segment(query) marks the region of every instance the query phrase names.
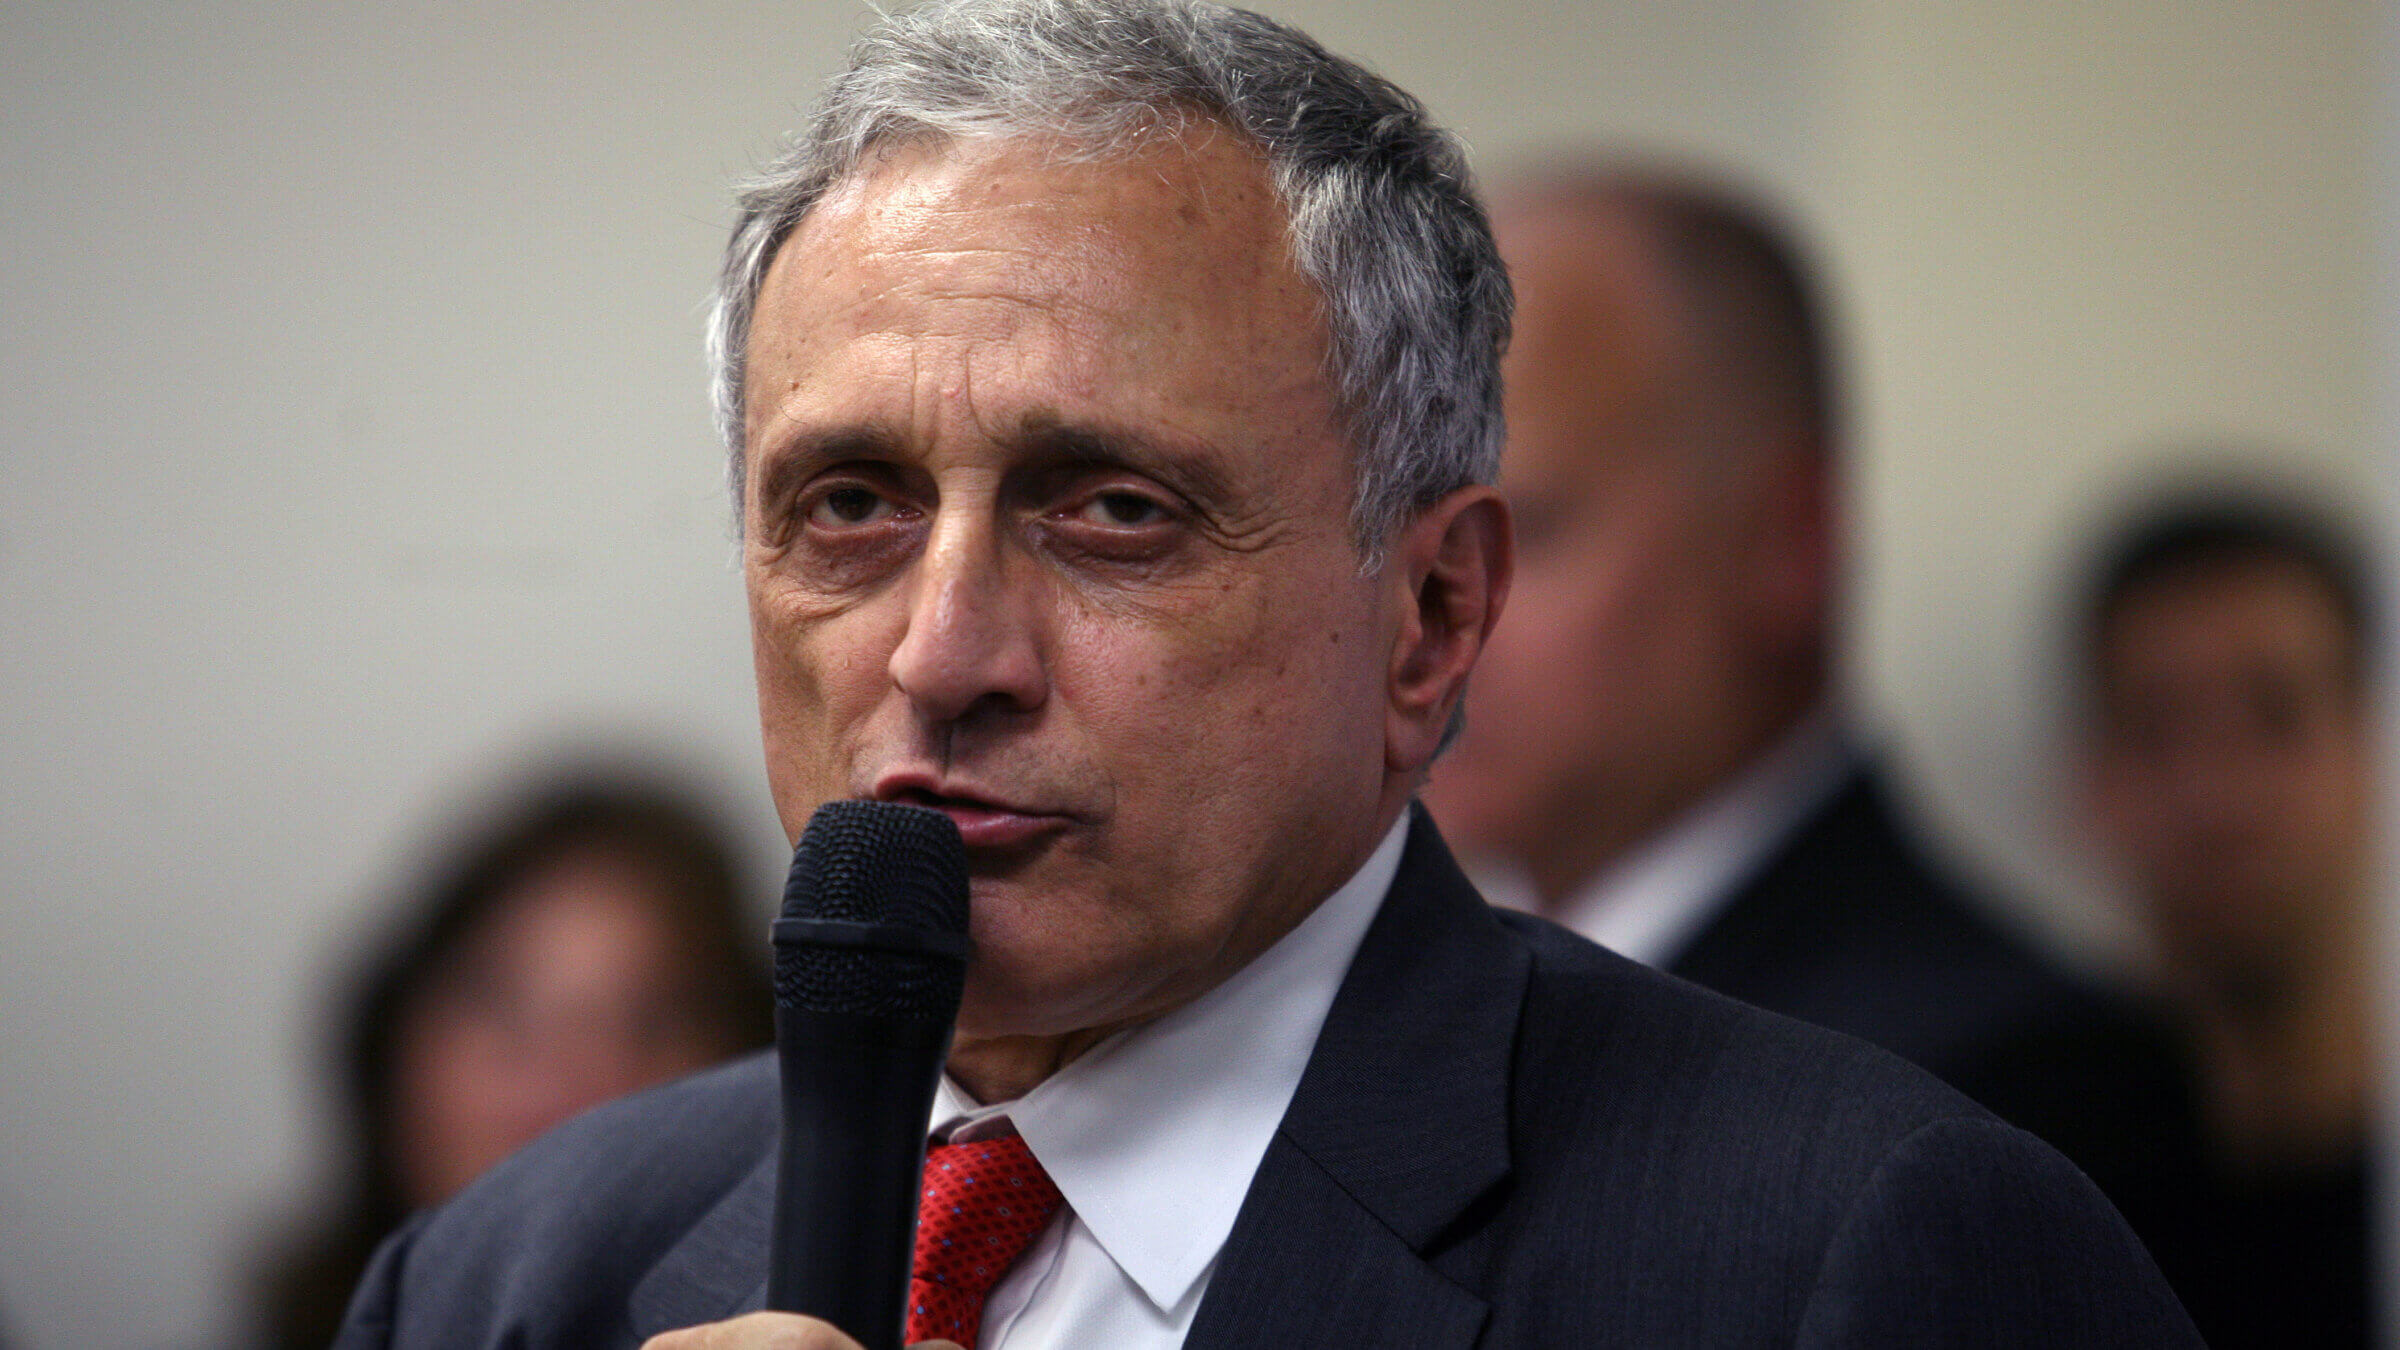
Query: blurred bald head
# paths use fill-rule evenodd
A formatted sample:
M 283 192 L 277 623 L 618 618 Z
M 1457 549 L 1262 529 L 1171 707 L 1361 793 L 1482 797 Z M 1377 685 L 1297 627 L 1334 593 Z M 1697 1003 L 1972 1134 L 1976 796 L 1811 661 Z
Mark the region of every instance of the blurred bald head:
M 1728 435 L 1811 440 L 1820 452 L 1832 442 L 1835 395 L 1828 335 L 1814 287 L 1794 243 L 1760 208 L 1715 185 L 1658 172 L 1622 168 L 1529 180 L 1500 198 L 1495 209 L 1510 235 L 1512 273 L 1532 291 L 1554 301 L 1553 314 L 1587 335 L 1616 320 L 1615 342 L 1646 345 L 1644 373 L 1691 384 L 1684 393 L 1699 394 L 1731 414 L 1722 429 Z
M 1554 174 L 1499 192 L 1494 226 L 1518 293 L 1517 331 L 1505 367 L 1509 439 L 1501 482 L 1517 513 L 1521 558 L 1509 609 L 1476 675 L 1465 738 L 1436 774 L 1427 796 L 1448 833 L 1467 851 L 1515 857 L 1553 901 L 1721 786 L 1804 717 L 1826 694 L 1835 585 L 1832 505 L 1836 394 L 1825 326 L 1797 252 L 1762 211 L 1707 184 L 1649 171 L 1605 169 Z

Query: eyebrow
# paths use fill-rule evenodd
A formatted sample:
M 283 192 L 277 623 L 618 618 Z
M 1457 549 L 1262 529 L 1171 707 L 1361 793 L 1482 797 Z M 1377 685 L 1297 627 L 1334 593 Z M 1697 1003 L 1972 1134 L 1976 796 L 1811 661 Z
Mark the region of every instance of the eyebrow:
M 1207 442 L 1165 437 L 1115 423 L 1071 420 L 1048 408 L 1027 411 L 1001 443 L 1012 456 L 1050 466 L 1118 467 L 1153 477 L 1202 507 L 1228 505 L 1234 498 L 1234 486 L 1219 462 L 1223 455 Z M 812 476 L 831 465 L 855 458 L 901 462 L 913 458 L 908 438 L 887 427 L 871 424 L 801 432 L 762 451 L 757 500 L 763 505 L 785 500 Z
M 1025 457 L 1060 464 L 1125 468 L 1158 480 L 1202 507 L 1226 505 L 1232 501 L 1235 488 L 1221 465 L 1223 454 L 1204 441 L 1166 438 L 1118 424 L 1070 421 L 1048 410 L 1033 410 L 1023 415 L 1009 448 Z
M 762 506 L 787 500 L 812 476 L 830 465 L 853 459 L 895 460 L 902 457 L 904 440 L 886 428 L 871 425 L 835 428 L 819 432 L 802 432 L 762 450 L 756 502 Z

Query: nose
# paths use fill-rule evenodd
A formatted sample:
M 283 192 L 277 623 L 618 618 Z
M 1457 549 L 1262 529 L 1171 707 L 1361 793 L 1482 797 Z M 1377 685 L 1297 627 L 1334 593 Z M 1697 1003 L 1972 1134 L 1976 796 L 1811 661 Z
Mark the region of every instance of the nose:
M 963 512 L 938 519 L 914 570 L 906 633 L 890 656 L 889 675 L 922 716 L 935 723 L 955 723 L 991 713 L 1031 711 L 1048 697 L 1047 670 L 1040 639 L 1040 604 L 1020 560 L 1009 558 L 997 525 Z

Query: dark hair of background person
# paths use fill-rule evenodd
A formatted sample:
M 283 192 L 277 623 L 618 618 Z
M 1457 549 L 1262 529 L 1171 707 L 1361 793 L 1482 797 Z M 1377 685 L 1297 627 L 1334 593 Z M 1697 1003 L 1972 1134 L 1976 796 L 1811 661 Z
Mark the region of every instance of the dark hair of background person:
M 734 852 L 708 815 L 673 789 L 628 778 L 584 775 L 561 781 L 453 852 L 424 897 L 404 909 L 380 946 L 359 966 L 338 1003 L 332 1066 L 339 1103 L 338 1199 L 274 1250 L 256 1285 L 259 1345 L 322 1348 L 336 1332 L 351 1292 L 374 1248 L 411 1210 L 397 1132 L 401 1039 L 413 1011 L 545 867 L 585 855 L 601 855 L 631 864 L 701 978 L 693 982 L 699 1024 L 715 1032 L 724 1057 L 770 1043 L 774 1032 L 765 935 L 741 893 Z
M 2278 562 L 2298 567 L 2320 588 L 2341 621 L 2349 670 L 2358 684 L 2375 672 L 2376 598 L 2362 552 L 2347 529 L 2323 512 L 2257 487 L 2217 486 L 2183 490 L 2158 499 L 2108 542 L 2088 567 L 2073 635 L 2078 670 L 2096 674 L 2114 621 L 2129 598 L 2158 579 L 2235 564 Z

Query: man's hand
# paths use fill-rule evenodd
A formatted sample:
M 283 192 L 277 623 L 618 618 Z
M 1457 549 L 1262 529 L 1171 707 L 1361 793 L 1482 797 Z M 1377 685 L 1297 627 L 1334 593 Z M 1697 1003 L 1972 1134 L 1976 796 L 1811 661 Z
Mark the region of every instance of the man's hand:
M 759 1312 L 720 1322 L 663 1333 L 646 1341 L 642 1350 L 861 1350 L 860 1344 L 827 1322 L 818 1319 L 780 1312 Z M 954 1342 L 937 1340 L 916 1343 L 909 1350 L 962 1350 Z

